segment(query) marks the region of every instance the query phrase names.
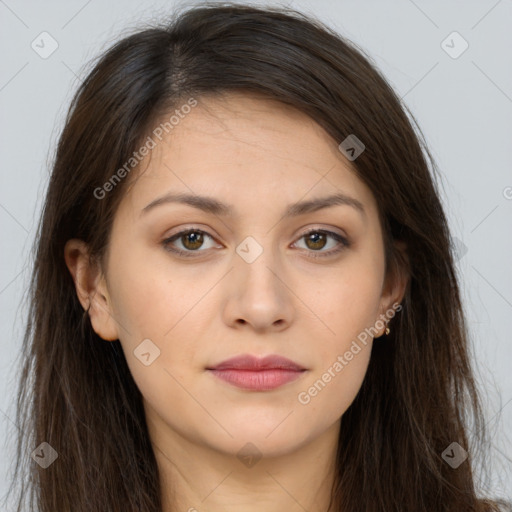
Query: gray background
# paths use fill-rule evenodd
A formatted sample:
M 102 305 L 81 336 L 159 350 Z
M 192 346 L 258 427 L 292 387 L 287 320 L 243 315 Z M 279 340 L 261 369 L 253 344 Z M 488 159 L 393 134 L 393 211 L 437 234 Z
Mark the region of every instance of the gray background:
M 487 454 L 492 463 L 492 474 L 480 476 L 497 496 L 512 496 L 512 345 L 511 341 L 512 323 L 512 61 L 512 0 L 452 1 L 354 1 L 319 0 L 282 2 L 319 18 L 367 50 L 418 120 L 443 175 L 443 198 L 453 234 L 460 246 L 459 272 L 474 349 L 474 360 L 486 407 L 486 417 L 493 440 L 492 452 Z M 0 271 L 0 326 L 4 358 L 0 360 L 0 429 L 3 441 L 0 463 L 0 497 L 4 495 L 14 452 L 14 390 L 17 383 L 17 363 L 26 309 L 22 302 L 30 272 L 29 253 L 48 178 L 48 161 L 57 140 L 71 96 L 83 77 L 86 63 L 128 30 L 169 12 L 174 2 L 74 0 L 45 2 L 0 0 L 0 36 L 1 40 L 0 97 L 1 162 L 0 211 L 1 260 Z M 44 30 L 58 42 L 58 49 L 44 60 L 30 46 Z M 470 44 L 467 50 L 454 59 L 440 45 L 455 30 Z M 462 40 L 448 38 L 452 54 L 462 49 Z

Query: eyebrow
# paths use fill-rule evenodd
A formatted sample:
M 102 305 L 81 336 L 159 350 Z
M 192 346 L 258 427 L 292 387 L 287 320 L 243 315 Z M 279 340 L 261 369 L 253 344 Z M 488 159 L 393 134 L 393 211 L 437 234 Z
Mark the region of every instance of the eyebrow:
M 234 213 L 233 206 L 223 203 L 212 197 L 180 193 L 169 193 L 156 199 L 151 202 L 141 210 L 141 215 L 146 213 L 161 205 L 171 203 L 185 204 L 217 216 L 231 217 Z M 315 212 L 321 209 L 339 205 L 344 205 L 352 207 L 360 213 L 363 218 L 366 218 L 366 212 L 362 203 L 358 200 L 342 193 L 338 193 L 333 195 L 295 203 L 288 205 L 282 218 L 288 218 Z

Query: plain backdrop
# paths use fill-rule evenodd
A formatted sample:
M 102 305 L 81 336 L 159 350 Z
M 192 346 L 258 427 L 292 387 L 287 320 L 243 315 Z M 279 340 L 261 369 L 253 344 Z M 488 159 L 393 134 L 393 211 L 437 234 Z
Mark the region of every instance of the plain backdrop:
M 287 5 L 314 15 L 366 50 L 417 118 L 442 174 L 442 197 L 460 257 L 457 264 L 474 348 L 474 361 L 485 398 L 486 420 L 491 430 L 493 471 L 486 480 L 495 496 L 512 497 L 512 269 L 512 4 L 511 0 L 437 1 L 404 0 L 386 1 L 299 0 L 291 2 L 267 2 L 266 5 Z M 174 2 L 137 0 L 102 2 L 98 0 L 39 1 L 0 0 L 1 65 L 0 70 L 0 169 L 0 226 L 1 248 L 0 281 L 0 332 L 4 357 L 0 361 L 0 430 L 3 442 L 0 454 L 0 497 L 5 494 L 10 476 L 16 430 L 14 402 L 17 383 L 17 359 L 23 332 L 26 309 L 22 303 L 31 269 L 28 258 L 48 179 L 48 161 L 52 155 L 71 96 L 83 78 L 87 63 L 130 29 L 169 14 Z M 45 55 L 54 45 L 59 45 L 51 55 Z M 195 2 L 179 2 L 183 7 Z

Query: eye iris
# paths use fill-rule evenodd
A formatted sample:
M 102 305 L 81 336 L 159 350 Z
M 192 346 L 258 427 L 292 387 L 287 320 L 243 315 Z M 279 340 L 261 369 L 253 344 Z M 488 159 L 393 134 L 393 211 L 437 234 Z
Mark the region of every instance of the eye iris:
M 203 243 L 203 234 L 196 232 L 192 232 L 185 234 L 181 237 L 183 245 L 188 249 L 196 249 L 200 247 Z
M 313 233 L 309 235 L 306 235 L 306 243 L 310 249 L 322 249 L 325 245 L 326 241 L 326 237 L 325 234 L 319 233 Z M 310 241 L 313 245 L 314 246 L 309 245 Z

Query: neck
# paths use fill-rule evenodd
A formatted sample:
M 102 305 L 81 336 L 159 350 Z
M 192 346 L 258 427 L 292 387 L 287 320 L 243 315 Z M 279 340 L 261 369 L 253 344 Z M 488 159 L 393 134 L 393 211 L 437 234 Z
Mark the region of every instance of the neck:
M 243 448 L 230 452 L 220 451 L 203 443 L 195 443 L 174 431 L 157 418 L 151 416 L 147 422 L 159 470 L 162 494 L 162 512 L 172 512 L 179 510 L 190 512 L 275 512 L 285 510 L 292 512 L 328 512 L 335 471 L 335 460 L 339 431 L 339 421 L 323 433 L 288 452 L 268 457 L 251 443 L 239 443 Z

